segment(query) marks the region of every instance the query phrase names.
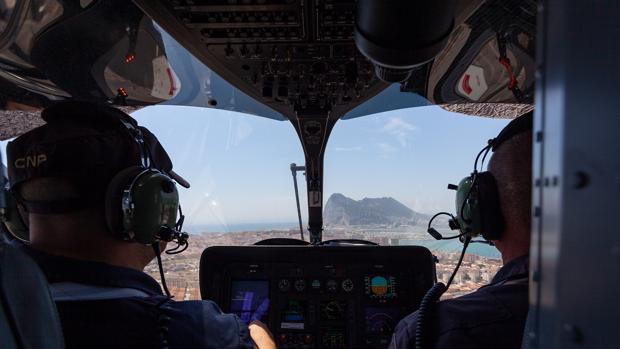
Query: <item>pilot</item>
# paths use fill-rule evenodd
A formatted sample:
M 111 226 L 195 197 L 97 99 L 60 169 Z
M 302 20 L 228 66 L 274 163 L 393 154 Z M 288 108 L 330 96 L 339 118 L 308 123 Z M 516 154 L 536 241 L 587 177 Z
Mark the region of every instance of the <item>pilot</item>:
M 495 177 L 501 210 L 505 227 L 498 240 L 492 241 L 501 254 L 503 265 L 489 284 L 468 295 L 438 302 L 429 318 L 429 333 L 424 335 L 430 348 L 488 349 L 495 348 L 521 348 L 522 338 L 528 310 L 528 271 L 530 246 L 532 159 L 532 113 L 528 113 L 512 121 L 505 129 L 513 132 L 500 132 L 509 134 L 494 151 L 487 170 Z M 417 311 L 402 319 L 395 329 L 390 349 L 416 348 L 416 330 L 419 318 Z
M 224 313 L 212 301 L 176 301 L 164 295 L 158 283 L 143 270 L 166 245 L 162 241 L 151 245 L 123 239 L 111 223 L 106 200 L 120 200 L 122 194 L 112 182 L 126 168 L 141 168 L 140 145 L 129 131 L 140 132 L 153 167 L 166 174 L 179 184 L 189 186 L 187 182 L 172 171 L 171 160 L 155 136 L 129 116 L 115 108 L 83 102 L 62 102 L 43 110 L 42 117 L 47 123 L 20 136 L 7 146 L 8 168 L 11 192 L 26 212 L 29 226 L 29 242 L 22 248 L 36 260 L 48 279 L 52 295 L 57 304 L 67 348 L 276 348 L 267 327 L 257 321 L 247 326 L 236 316 Z M 125 173 L 120 175 L 131 180 L 132 174 Z

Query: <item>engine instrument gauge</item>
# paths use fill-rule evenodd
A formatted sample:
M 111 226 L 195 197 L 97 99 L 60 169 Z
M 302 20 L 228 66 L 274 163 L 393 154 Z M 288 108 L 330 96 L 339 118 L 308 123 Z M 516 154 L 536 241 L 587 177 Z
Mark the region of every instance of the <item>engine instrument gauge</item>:
M 305 290 L 306 286 L 306 281 L 302 279 L 295 280 L 294 287 L 297 292 L 302 292 Z
M 347 305 L 345 301 L 335 300 L 330 301 L 326 301 L 321 303 L 321 319 L 330 321 L 335 320 L 342 320 L 345 318 Z
M 338 289 L 338 284 L 335 280 L 331 279 L 326 282 L 326 288 L 329 293 L 336 293 Z
M 290 289 L 291 285 L 289 280 L 287 279 L 281 279 L 278 283 L 278 289 L 282 292 L 288 292 Z
M 343 290 L 348 293 L 352 292 L 354 288 L 354 284 L 352 280 L 350 279 L 345 279 L 342 283 L 341 285 Z

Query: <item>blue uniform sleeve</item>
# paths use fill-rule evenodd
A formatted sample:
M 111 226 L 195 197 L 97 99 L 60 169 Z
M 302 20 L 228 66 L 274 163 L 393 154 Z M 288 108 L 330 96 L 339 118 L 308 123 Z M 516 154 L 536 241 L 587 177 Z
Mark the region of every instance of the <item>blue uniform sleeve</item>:
M 173 320 L 175 331 L 169 331 L 175 334 L 171 339 L 177 346 L 172 345 L 169 347 L 185 347 L 215 349 L 253 349 L 255 345 L 250 336 L 248 327 L 236 315 L 223 313 L 218 305 L 211 301 L 184 301 L 180 302 L 172 302 L 168 309 L 168 313 Z
M 417 312 L 413 312 L 415 313 L 410 314 L 401 320 L 398 324 L 395 329 L 389 349 L 407 349 L 415 347 L 415 331 L 417 324 Z
M 203 309 L 204 323 L 208 340 L 210 345 L 208 347 L 218 348 L 243 349 L 250 349 L 254 348 L 254 343 L 251 339 L 247 325 L 240 320 L 235 314 L 226 314 L 222 312 L 218 305 L 210 301 L 202 301 Z M 216 345 L 214 342 L 218 342 Z

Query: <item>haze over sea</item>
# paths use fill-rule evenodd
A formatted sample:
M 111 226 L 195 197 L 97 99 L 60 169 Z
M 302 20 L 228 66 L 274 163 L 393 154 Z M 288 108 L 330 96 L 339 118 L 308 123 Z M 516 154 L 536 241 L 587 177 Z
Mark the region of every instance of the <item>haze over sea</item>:
M 439 240 L 441 241 L 433 240 L 411 240 L 411 245 L 419 245 L 427 247 L 430 251 L 453 252 L 462 252 L 463 244 L 457 240 Z M 469 245 L 467 251 L 468 254 L 472 254 L 490 258 L 495 258 L 499 259 L 501 256 L 498 250 L 494 247 L 483 244 L 474 243 Z
M 298 223 L 294 222 L 284 223 L 281 222 L 277 223 L 242 223 L 222 225 L 198 225 L 186 226 L 184 230 L 192 234 L 230 233 L 237 232 L 248 232 L 298 229 Z M 430 239 L 426 240 L 410 239 L 400 240 L 400 244 L 407 245 L 420 245 L 428 248 L 432 251 L 449 252 L 461 252 L 463 246 L 461 242 L 457 240 L 439 240 Z M 500 258 L 500 253 L 496 248 L 483 244 L 472 243 L 468 248 L 467 253 L 490 258 Z M 449 235 L 449 233 L 442 231 L 443 234 Z
M 267 222 L 265 223 L 247 223 L 225 224 L 211 224 L 193 225 L 185 226 L 184 228 L 188 233 L 195 234 L 223 233 L 238 232 L 281 230 L 298 229 L 298 223 L 294 222 Z

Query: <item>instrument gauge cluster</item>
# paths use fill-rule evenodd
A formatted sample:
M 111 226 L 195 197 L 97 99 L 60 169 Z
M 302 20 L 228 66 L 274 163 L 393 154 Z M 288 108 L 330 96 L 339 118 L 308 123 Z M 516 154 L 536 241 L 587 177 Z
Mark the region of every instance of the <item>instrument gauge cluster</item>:
M 218 303 L 224 311 L 238 315 L 242 321 L 249 322 L 253 319 L 259 319 L 268 324 L 281 349 L 296 349 L 387 348 L 394 328 L 400 319 L 414 311 L 425 293 L 433 284 L 435 272 L 432 256 L 425 247 L 392 247 L 344 246 L 324 248 L 310 247 L 267 247 L 212 247 L 205 250 L 201 262 L 201 291 L 203 299 L 210 299 Z

